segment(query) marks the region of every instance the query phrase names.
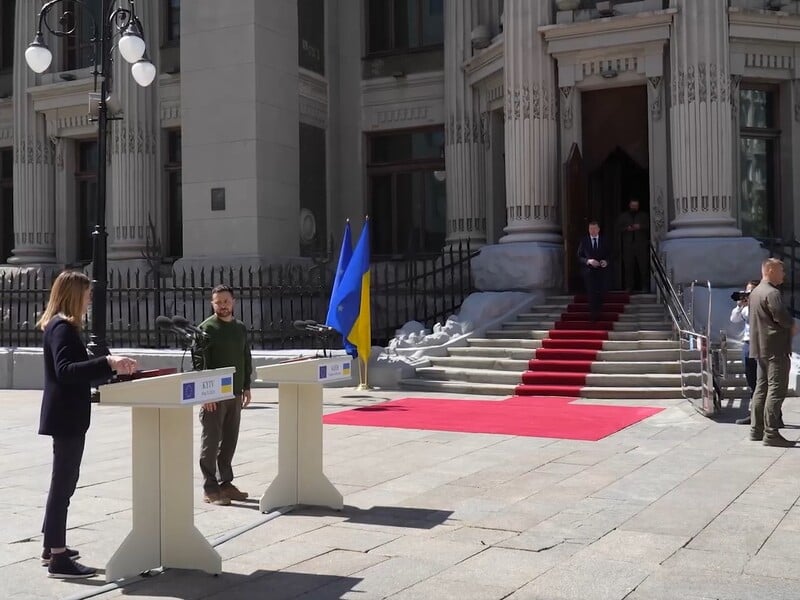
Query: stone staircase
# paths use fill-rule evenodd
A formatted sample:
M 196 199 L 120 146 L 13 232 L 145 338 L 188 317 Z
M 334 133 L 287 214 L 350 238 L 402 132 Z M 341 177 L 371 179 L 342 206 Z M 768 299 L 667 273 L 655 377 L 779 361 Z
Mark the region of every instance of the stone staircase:
M 400 381 L 406 390 L 493 395 L 567 395 L 590 399 L 615 399 L 624 400 L 673 399 L 682 397 L 679 343 L 674 337 L 667 312 L 653 294 L 608 299 L 600 323 L 589 323 L 586 305 L 577 296 L 551 296 L 546 302 L 502 325 L 501 329 L 487 332 L 485 337 L 468 339 L 468 346 L 450 348 L 446 357 L 430 357 L 429 365 L 417 368 L 416 378 Z M 723 384 L 725 397 L 738 398 L 743 391 L 743 373 L 735 350 L 728 362 L 728 378 Z M 699 370 L 699 353 L 687 354 L 689 370 Z M 689 387 L 699 386 L 699 376 L 690 375 L 687 380 Z

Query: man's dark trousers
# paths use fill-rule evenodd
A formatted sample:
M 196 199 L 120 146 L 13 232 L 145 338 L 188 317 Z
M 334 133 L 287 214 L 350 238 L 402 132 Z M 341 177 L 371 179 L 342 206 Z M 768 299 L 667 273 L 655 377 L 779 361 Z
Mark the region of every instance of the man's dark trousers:
M 591 320 L 595 321 L 599 318 L 603 302 L 603 297 L 605 292 L 606 270 L 601 268 L 588 268 L 584 274 L 584 278 Z
M 778 425 L 781 419 L 781 406 L 788 390 L 788 382 L 790 367 L 790 358 L 786 356 L 775 356 L 773 357 L 757 359 L 758 367 L 757 381 L 751 404 L 751 429 L 754 436 L 763 433 L 764 439 L 779 437 Z
M 745 374 L 747 383 L 752 395 L 755 391 L 757 380 L 757 368 L 758 364 L 756 359 L 750 358 L 749 353 L 749 342 L 744 342 L 742 347 L 745 370 Z
M 68 508 L 79 478 L 80 469 L 85 443 L 85 435 L 64 437 L 58 436 L 53 436 L 53 464 L 50 489 L 47 499 L 45 515 L 42 530 L 44 535 L 43 544 L 44 548 L 61 548 L 66 546 L 66 525 Z
M 201 435 L 200 466 L 204 479 L 204 488 L 205 492 L 218 491 L 220 484 L 231 483 L 233 479 L 232 462 L 238 440 L 242 406 L 242 399 L 240 395 L 232 399 L 217 402 L 215 411 L 200 410 L 200 419 L 203 426 Z

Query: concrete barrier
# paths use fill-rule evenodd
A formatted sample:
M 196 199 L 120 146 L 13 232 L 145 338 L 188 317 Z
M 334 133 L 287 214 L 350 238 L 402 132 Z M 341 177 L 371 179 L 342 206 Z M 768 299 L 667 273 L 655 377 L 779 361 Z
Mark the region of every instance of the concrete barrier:
M 0 348 L 0 389 L 43 389 L 43 352 L 41 348 Z M 170 367 L 190 371 L 192 367 L 190 354 L 177 350 L 129 349 L 112 349 L 113 354 L 129 356 L 137 359 L 141 370 Z M 316 350 L 284 350 L 280 351 L 252 351 L 254 367 L 269 364 L 274 364 L 290 359 L 316 356 Z M 330 387 L 354 387 L 358 385 L 358 369 L 353 369 L 351 380 L 331 384 Z M 271 384 L 254 384 L 253 387 L 277 387 Z M 344 354 L 344 351 L 334 351 L 330 354 L 338 355 Z

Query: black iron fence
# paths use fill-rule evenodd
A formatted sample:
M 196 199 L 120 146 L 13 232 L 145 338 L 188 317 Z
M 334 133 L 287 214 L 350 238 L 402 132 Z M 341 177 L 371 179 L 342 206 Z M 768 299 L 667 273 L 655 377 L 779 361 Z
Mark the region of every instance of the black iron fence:
M 158 315 L 182 315 L 195 324 L 210 315 L 210 291 L 218 284 L 227 284 L 235 290 L 237 316 L 248 326 L 251 345 L 257 349 L 318 348 L 325 342 L 319 336 L 294 328 L 293 323 L 298 320 L 325 321 L 334 274 L 332 263 L 306 262 L 251 268 L 216 268 L 180 269 L 158 274 L 141 270 L 109 272 L 107 340 L 112 347 L 167 348 L 178 345 L 173 336 L 157 329 L 154 324 Z M 468 242 L 445 249 L 436 255 L 378 262 L 371 265 L 372 331 L 374 345 L 385 345 L 399 327 L 411 320 L 419 321 L 429 328 L 456 312 L 466 296 L 473 291 L 470 269 L 471 249 Z M 55 273 L 37 270 L 0 272 L 0 347 L 41 346 L 41 334 L 34 326 L 45 306 Z M 341 336 L 331 336 L 333 348 L 342 346 Z

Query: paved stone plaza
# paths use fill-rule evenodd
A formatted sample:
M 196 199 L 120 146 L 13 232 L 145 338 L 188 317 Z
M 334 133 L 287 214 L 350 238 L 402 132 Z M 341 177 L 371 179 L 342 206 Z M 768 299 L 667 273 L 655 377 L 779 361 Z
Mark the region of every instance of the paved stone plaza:
M 97 596 L 101 598 L 216 600 L 308 598 L 409 599 L 671 600 L 800 599 L 800 451 L 769 448 L 747 441 L 747 427 L 706 420 L 681 401 L 653 401 L 667 410 L 599 442 L 326 425 L 325 471 L 345 497 L 345 511 L 299 510 L 279 517 L 218 546 L 223 559 L 223 575 L 216 578 L 200 572 L 174 570 Z M 0 599 L 56 599 L 91 593 L 105 584 L 103 577 L 76 582 L 49 580 L 37 557 L 41 550 L 40 524 L 50 470 L 50 439 L 35 435 L 41 392 L 1 391 Z M 80 483 L 70 510 L 68 542 L 82 551 L 84 564 L 102 567 L 124 537 L 130 525 L 130 409 L 95 407 Z M 243 414 L 243 427 L 236 458 L 237 483 L 257 498 L 275 474 L 277 442 L 277 390 L 262 389 L 254 391 L 254 405 Z M 196 525 L 210 540 L 261 519 L 256 503 L 220 508 L 203 504 L 196 472 Z M 327 412 L 409 394 L 328 389 Z M 785 421 L 800 424 L 800 402 L 790 398 L 785 405 Z

